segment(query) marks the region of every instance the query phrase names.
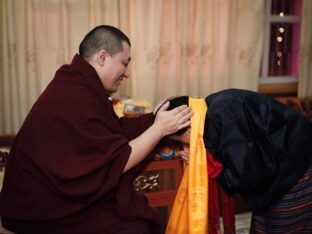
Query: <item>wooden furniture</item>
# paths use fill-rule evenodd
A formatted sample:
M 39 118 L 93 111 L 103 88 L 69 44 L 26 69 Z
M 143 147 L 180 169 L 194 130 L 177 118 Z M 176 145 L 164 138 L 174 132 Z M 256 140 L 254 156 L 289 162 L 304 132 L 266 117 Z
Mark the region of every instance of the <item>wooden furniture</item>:
M 0 189 L 1 191 L 2 187 L 4 172 L 5 164 L 7 159 L 8 153 L 13 143 L 15 136 L 13 135 L 4 135 L 0 136 Z M 3 234 L 14 234 L 13 232 L 6 230 L 3 226 L 2 228 L 1 219 L 0 222 L 0 233 Z
M 0 151 L 9 151 L 10 148 L 13 144 L 15 137 L 15 135 L 1 135 L 0 138 Z
M 151 162 L 149 165 L 141 175 L 137 177 L 133 183 L 135 190 L 141 193 L 144 193 L 148 199 L 151 206 L 160 214 L 162 223 L 162 233 L 164 233 L 166 228 L 169 217 L 178 188 L 182 178 L 183 172 L 183 161 L 180 159 L 169 159 L 167 160 L 159 160 Z
M 302 114 L 304 116 L 312 121 L 312 97 L 306 97 L 302 98 L 296 97 L 277 97 L 276 100 L 291 107 L 295 110 Z
M 258 92 L 260 93 L 274 97 L 281 96 L 290 96 L 295 97 L 297 96 L 298 84 L 296 83 L 281 83 L 277 84 L 260 84 L 259 87 Z
M 13 135 L 4 135 L 0 136 L 0 189 L 1 191 L 2 187 L 4 172 L 5 166 L 8 155 L 8 153 L 10 149 L 13 144 L 13 143 L 15 136 Z

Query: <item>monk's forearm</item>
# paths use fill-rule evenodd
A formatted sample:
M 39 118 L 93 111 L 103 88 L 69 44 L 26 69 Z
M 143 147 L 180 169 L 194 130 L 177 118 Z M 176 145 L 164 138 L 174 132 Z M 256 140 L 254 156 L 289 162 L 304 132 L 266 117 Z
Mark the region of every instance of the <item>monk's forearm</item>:
M 126 165 L 123 172 L 125 172 L 135 166 L 143 160 L 152 150 L 160 140 L 163 137 L 178 131 L 179 130 L 190 126 L 190 119 L 192 115 L 191 108 L 187 107 L 186 105 L 175 108 L 169 111 L 165 111 L 168 107 L 169 103 L 167 103 L 160 108 L 153 124 L 143 133 L 138 137 L 130 141 L 129 144 L 132 149 L 130 156 Z
M 124 169 L 124 173 L 130 169 L 140 163 L 151 151 L 157 144 L 164 135 L 161 130 L 157 128 L 155 124 L 154 124 L 138 137 L 130 141 L 129 144 L 132 148 L 130 156 L 128 161 Z

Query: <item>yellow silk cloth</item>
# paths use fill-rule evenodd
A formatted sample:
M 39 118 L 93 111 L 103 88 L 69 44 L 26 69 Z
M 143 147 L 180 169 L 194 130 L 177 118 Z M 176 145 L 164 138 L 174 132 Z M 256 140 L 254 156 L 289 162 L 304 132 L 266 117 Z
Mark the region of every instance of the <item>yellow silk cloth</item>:
M 205 117 L 207 109 L 207 106 L 204 99 L 195 99 L 189 98 L 189 106 L 191 106 L 194 113 L 191 119 L 190 151 L 189 159 L 189 163 L 186 165 L 184 174 L 175 199 L 166 230 L 166 234 L 205 234 L 208 230 L 208 176 L 206 151 L 203 140 L 203 134 L 205 123 Z

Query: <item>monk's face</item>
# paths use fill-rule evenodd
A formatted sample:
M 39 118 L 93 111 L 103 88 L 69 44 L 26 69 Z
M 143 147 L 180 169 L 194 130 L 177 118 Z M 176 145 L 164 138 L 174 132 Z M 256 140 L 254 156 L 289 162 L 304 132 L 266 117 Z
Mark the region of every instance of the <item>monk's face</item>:
M 98 72 L 103 85 L 107 93 L 113 93 L 117 91 L 120 85 L 124 78 L 128 78 L 129 77 L 128 70 L 128 65 L 131 59 L 130 56 L 130 47 L 126 42 L 122 42 L 123 50 L 113 55 L 111 55 L 108 53 L 105 54 L 105 59 L 102 67 L 102 71 Z

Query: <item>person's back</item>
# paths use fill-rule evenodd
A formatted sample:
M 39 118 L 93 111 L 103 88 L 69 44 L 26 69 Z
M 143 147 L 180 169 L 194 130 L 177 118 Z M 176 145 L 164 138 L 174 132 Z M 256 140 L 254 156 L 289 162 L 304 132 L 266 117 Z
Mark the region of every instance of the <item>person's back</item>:
M 250 208 L 256 212 L 261 212 L 284 194 L 297 182 L 312 163 L 312 123 L 291 108 L 278 102 L 270 97 L 251 91 L 235 89 L 230 89 L 207 96 L 206 101 L 208 108 L 204 138 L 206 146 L 219 162 L 225 162 L 228 167 L 224 168 L 218 179 L 222 184 L 224 189 L 230 192 L 240 192 L 247 202 Z

